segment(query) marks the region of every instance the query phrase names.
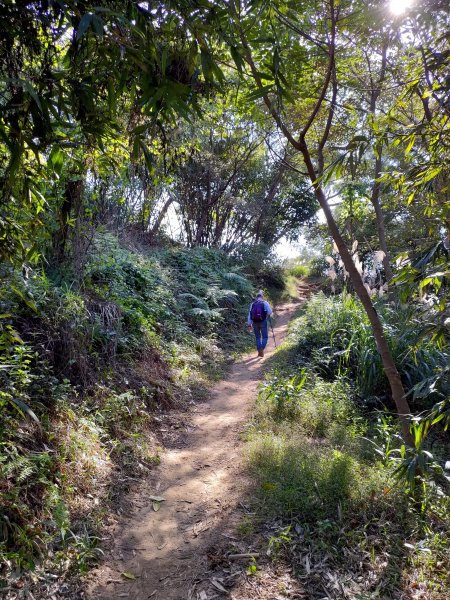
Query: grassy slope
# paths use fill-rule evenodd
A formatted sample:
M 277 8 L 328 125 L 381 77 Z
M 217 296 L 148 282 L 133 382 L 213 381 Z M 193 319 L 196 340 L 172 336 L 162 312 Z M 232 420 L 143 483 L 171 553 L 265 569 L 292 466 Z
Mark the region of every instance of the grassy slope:
M 248 463 L 255 482 L 255 506 L 257 513 L 253 526 L 261 541 L 265 538 L 272 556 L 288 561 L 312 598 L 323 598 L 325 587 L 330 597 L 340 597 L 344 588 L 347 598 L 430 598 L 442 600 L 447 597 L 450 519 L 449 502 L 432 483 L 426 484 L 421 498 L 422 505 L 412 502 L 403 482 L 395 476 L 398 454 L 391 451 L 399 446 L 395 422 L 387 413 L 372 413 L 372 406 L 382 407 L 384 383 L 376 363 L 376 356 L 360 306 L 349 297 L 330 299 L 317 295 L 292 324 L 289 337 L 269 365 L 249 429 L 247 449 Z M 395 341 L 402 372 L 412 379 L 421 375 L 413 370 L 424 368 L 407 357 L 402 363 L 401 338 L 409 342 L 413 336 L 399 314 L 390 327 L 396 331 Z M 436 438 L 433 449 L 437 458 L 444 457 L 450 445 Z M 444 358 L 431 347 L 422 349 L 429 364 Z
M 98 536 L 111 508 L 130 481 L 144 475 L 158 460 L 160 450 L 154 433 L 161 413 L 172 406 L 183 406 L 205 394 L 209 382 L 221 377 L 234 353 L 241 351 L 250 343 L 243 326 L 253 286 L 230 259 L 217 251 L 172 249 L 146 251 L 122 248 L 112 235 L 99 236 L 80 285 L 75 287 L 71 275 L 34 273 L 27 281 L 11 272 L 0 296 L 0 441 L 0 556 L 4 586 L 18 567 L 20 573 L 35 568 L 39 573 L 50 570 L 58 575 L 75 570 L 84 572 L 99 555 Z

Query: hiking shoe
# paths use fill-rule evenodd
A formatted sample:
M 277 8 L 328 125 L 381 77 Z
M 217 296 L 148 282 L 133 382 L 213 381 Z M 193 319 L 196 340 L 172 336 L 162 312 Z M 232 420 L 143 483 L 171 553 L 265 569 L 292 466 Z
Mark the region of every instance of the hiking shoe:
M 258 357 L 262 357 L 264 356 L 264 352 L 261 348 L 259 351 L 258 349 Z

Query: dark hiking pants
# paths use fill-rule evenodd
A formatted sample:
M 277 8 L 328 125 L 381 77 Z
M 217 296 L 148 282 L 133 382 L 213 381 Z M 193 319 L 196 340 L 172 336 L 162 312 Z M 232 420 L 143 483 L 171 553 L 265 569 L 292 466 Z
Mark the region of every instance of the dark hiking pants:
M 253 322 L 253 330 L 255 335 L 256 343 L 257 350 L 264 350 L 267 344 L 268 340 L 268 321 L 267 319 L 261 322 Z

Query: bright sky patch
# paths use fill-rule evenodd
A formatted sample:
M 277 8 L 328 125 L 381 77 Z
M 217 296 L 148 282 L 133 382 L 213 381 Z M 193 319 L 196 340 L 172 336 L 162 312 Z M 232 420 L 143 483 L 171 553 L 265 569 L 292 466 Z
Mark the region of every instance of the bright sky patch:
M 389 0 L 389 10 L 395 15 L 400 15 L 407 11 L 413 4 L 415 0 Z

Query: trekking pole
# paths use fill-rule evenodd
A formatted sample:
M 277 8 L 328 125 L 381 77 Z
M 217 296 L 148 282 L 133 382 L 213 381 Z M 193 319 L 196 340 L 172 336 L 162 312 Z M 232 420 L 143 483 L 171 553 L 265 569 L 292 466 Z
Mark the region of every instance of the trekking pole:
M 272 320 L 270 316 L 269 318 L 270 326 L 272 331 L 275 347 L 276 349 L 277 345 L 276 340 L 273 327 L 272 322 Z

